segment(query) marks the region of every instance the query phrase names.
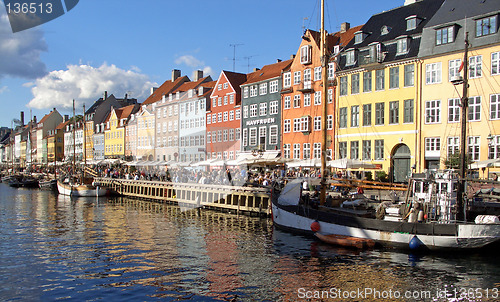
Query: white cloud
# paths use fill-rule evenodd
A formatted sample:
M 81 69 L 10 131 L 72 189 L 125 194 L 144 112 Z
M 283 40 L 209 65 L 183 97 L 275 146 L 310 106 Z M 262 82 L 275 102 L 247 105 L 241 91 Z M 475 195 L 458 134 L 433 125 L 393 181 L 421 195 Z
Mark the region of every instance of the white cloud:
M 16 33 L 12 33 L 7 14 L 2 8 L 0 11 L 0 35 L 1 39 L 0 48 L 0 78 L 7 76 L 34 79 L 46 74 L 46 67 L 40 58 L 40 53 L 47 51 L 47 45 L 41 30 L 37 29 L 31 29 Z
M 179 65 L 184 64 L 190 67 L 195 68 L 196 68 L 205 64 L 204 63 L 193 56 L 191 55 L 185 55 L 181 56 L 175 60 L 175 63 Z
M 2 86 L 4 87 L 0 87 L 0 94 L 4 93 L 5 92 L 9 91 L 8 86 Z
M 26 85 L 32 85 L 32 91 L 34 98 L 29 102 L 28 107 L 39 109 L 51 108 L 56 107 L 61 108 L 71 108 L 73 98 L 79 106 L 84 102 L 88 104 L 101 97 L 104 91 L 108 91 L 109 94 L 113 94 L 117 97 L 122 97 L 128 92 L 132 92 L 131 97 L 140 99 L 149 96 L 151 87 L 159 85 L 149 81 L 148 76 L 136 72 L 132 70 L 124 70 L 119 68 L 114 65 L 108 65 L 105 63 L 97 68 L 87 65 L 68 65 L 66 70 L 61 70 L 53 71 L 32 83 Z

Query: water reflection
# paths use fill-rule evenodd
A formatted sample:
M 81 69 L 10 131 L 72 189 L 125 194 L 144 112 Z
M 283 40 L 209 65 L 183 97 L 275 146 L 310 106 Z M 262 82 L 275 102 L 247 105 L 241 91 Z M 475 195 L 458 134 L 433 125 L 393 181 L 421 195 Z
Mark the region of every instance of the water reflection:
M 3 285 L 0 291 L 1 299 L 50 300 L 70 298 L 81 300 L 109 299 L 116 300 L 170 300 L 297 301 L 307 294 L 325 291 L 331 294 L 337 290 L 352 292 L 367 288 L 382 291 L 428 291 L 433 293 L 446 288 L 491 288 L 500 286 L 499 260 L 492 254 L 476 253 L 465 255 L 414 255 L 386 250 L 358 251 L 334 247 L 300 236 L 274 230 L 271 220 L 202 210 L 181 211 L 177 206 L 124 198 L 107 199 L 87 198 L 72 198 L 34 190 L 16 190 L 0 184 L 0 281 Z M 341 297 L 338 301 L 353 301 Z M 359 297 L 353 300 L 373 300 Z

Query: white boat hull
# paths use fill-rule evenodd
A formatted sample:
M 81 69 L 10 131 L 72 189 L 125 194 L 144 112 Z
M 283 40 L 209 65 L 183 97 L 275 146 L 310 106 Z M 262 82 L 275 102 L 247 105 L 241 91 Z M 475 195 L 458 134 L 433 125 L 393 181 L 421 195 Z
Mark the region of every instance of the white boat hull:
M 496 224 L 459 224 L 456 229 L 456 234 L 450 235 L 415 234 L 410 232 L 384 231 L 344 225 L 337 223 L 318 220 L 293 213 L 279 207 L 273 203 L 272 206 L 273 223 L 277 226 L 281 228 L 304 233 L 313 233 L 310 226 L 313 222 L 318 221 L 320 225 L 320 229 L 319 233 L 326 235 L 333 234 L 373 240 L 382 245 L 398 247 L 409 248 L 410 242 L 415 235 L 425 247 L 432 250 L 443 249 L 469 249 L 480 248 L 492 243 L 500 240 L 500 225 Z M 378 221 L 379 224 L 384 222 Z
M 108 192 L 107 188 L 98 187 L 100 186 L 82 185 L 77 185 L 65 184 L 58 181 L 57 186 L 59 194 L 70 196 L 81 197 L 106 196 Z

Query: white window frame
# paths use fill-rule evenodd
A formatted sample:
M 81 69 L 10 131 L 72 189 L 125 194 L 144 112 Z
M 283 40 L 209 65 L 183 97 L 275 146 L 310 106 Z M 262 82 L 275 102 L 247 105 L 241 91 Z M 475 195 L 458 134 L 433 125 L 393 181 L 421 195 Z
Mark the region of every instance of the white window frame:
M 438 62 L 434 63 L 426 64 L 426 84 L 428 85 L 441 83 L 441 69 L 441 62 Z
M 430 100 L 425 102 L 425 124 L 436 124 L 441 122 L 441 101 L 439 100 Z

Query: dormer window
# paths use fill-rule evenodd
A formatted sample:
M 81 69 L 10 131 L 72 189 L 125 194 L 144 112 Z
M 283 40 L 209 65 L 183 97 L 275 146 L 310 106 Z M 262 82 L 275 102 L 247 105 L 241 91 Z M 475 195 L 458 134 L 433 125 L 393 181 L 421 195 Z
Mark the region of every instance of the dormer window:
M 351 50 L 347 52 L 346 53 L 346 65 L 354 65 L 356 61 L 355 54 L 355 50 Z
M 201 96 L 203 95 L 203 92 L 204 90 L 202 86 L 200 86 L 198 90 L 198 95 Z
M 382 25 L 381 31 L 381 35 L 386 35 L 390 32 L 392 28 L 386 25 L 384 25 L 383 27 Z
M 376 63 L 374 62 L 382 63 L 385 57 L 384 58 L 384 54 L 382 51 L 382 44 L 377 42 L 370 44 L 369 53 L 369 58 L 368 62 L 371 63 Z
M 415 15 L 414 15 L 406 18 L 406 30 L 409 31 L 416 29 L 419 24 L 420 24 L 421 20 L 420 18 L 419 18 Z
M 405 36 L 400 38 L 397 41 L 397 55 L 400 55 L 408 53 L 409 47 L 409 37 Z
M 356 32 L 355 35 L 355 42 L 353 43 L 357 44 L 362 43 L 364 39 L 364 33 L 362 32 Z
M 300 48 L 300 60 L 301 64 L 310 64 L 313 62 L 311 61 L 312 55 L 312 49 L 311 45 L 305 45 Z
M 440 45 L 445 44 L 452 43 L 454 42 L 455 34 L 455 26 L 447 26 L 449 27 L 440 28 L 436 30 L 436 45 Z

